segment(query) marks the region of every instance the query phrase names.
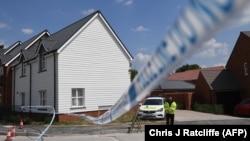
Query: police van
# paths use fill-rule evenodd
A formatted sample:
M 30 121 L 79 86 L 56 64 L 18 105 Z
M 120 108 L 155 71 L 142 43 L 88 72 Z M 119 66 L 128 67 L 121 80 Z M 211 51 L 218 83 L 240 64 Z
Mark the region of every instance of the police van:
M 147 97 L 143 103 L 140 103 L 140 105 L 138 113 L 138 117 L 141 119 L 164 119 L 165 117 L 165 113 L 164 106 L 165 98 L 163 97 L 148 97 L 148 99 Z

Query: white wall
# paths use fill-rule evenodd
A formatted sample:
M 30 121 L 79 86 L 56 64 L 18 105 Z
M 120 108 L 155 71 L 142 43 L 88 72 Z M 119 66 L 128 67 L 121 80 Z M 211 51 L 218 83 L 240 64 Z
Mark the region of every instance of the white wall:
M 54 59 L 53 54 L 48 54 L 50 55 L 46 56 L 46 71 L 40 72 L 39 71 L 39 63 L 38 59 L 32 62 L 32 105 L 40 105 L 40 95 L 39 91 L 42 90 L 46 90 L 46 100 L 47 104 L 46 105 L 54 106 Z
M 17 65 L 13 71 L 15 74 L 13 78 L 15 79 L 13 80 L 15 84 L 14 83 L 15 88 L 13 92 L 14 104 L 14 105 L 19 106 L 21 105 L 21 93 L 25 93 L 25 105 L 28 106 L 29 106 L 30 102 L 30 98 L 29 100 L 30 94 L 30 75 L 29 77 L 30 71 L 30 66 L 28 65 L 26 65 L 26 76 L 24 77 L 21 76 L 22 70 L 21 72 L 22 68 L 20 63 L 18 66 Z
M 58 62 L 58 78 L 59 112 L 71 112 L 88 111 L 97 110 L 98 106 L 109 105 L 113 105 L 124 92 L 128 87 L 130 83 L 129 66 L 129 62 L 122 51 L 120 46 L 109 32 L 108 30 L 103 27 L 103 24 L 100 19 L 96 19 L 89 25 L 73 40 L 68 45 L 59 55 Z M 70 110 L 71 106 L 71 88 L 85 88 L 86 101 L 85 99 L 86 106 L 85 109 L 78 109 Z

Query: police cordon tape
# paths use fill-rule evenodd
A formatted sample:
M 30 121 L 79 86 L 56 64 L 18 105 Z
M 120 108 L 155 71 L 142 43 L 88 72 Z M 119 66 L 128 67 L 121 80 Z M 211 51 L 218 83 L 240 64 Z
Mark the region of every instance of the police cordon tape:
M 45 134 L 52 124 L 55 118 L 55 114 L 56 114 L 54 107 L 47 105 L 43 106 L 21 106 L 20 109 L 22 111 L 31 111 L 35 112 L 33 111 L 40 113 L 47 113 L 52 114 L 52 116 L 51 120 L 49 124 L 42 132 L 35 140 L 36 141 L 40 141 L 44 134 Z
M 84 114 L 78 115 L 80 114 L 67 113 L 70 115 L 80 117 L 92 123 L 99 124 L 106 124 L 118 118 L 127 112 L 132 108 L 139 102 L 148 95 L 151 90 L 155 88 L 159 84 L 161 80 L 165 79 L 172 71 L 193 53 L 202 46 L 203 42 L 208 40 L 216 33 L 224 29 L 226 24 L 238 16 L 242 13 L 244 8 L 248 7 L 250 2 L 249 0 L 190 0 L 185 8 L 174 24 L 170 29 L 164 40 L 160 44 L 152 55 L 150 59 L 143 67 L 139 72 L 132 82 L 128 89 L 112 107 L 106 112 L 102 115 L 98 117 L 94 117 Z
M 89 122 L 102 125 L 109 123 L 115 120 L 127 112 L 150 93 L 150 91 L 159 85 L 161 80 L 165 79 L 168 75 L 186 59 L 202 46 L 203 42 L 209 40 L 213 35 L 219 31 L 222 31 L 229 22 L 241 14 L 245 8 L 249 6 L 250 0 L 190 0 L 183 10 L 180 16 L 176 20 L 173 25 L 169 30 L 167 35 L 165 37 L 156 48 L 150 59 L 143 67 L 139 72 L 131 83 L 131 84 L 125 92 L 111 108 L 102 115 L 98 117 L 93 117 L 85 114 L 63 113 L 64 114 L 72 115 L 84 119 Z M 47 127 L 40 136 L 41 137 L 48 129 Z

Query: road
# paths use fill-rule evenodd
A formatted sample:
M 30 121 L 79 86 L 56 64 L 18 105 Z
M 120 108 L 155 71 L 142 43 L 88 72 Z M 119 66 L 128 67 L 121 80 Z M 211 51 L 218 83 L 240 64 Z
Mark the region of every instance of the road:
M 43 138 L 42 141 L 80 141 L 78 140 L 85 141 L 141 141 L 145 141 L 144 134 L 144 125 L 142 125 L 142 130 L 140 131 L 134 129 L 132 133 L 127 133 L 130 124 L 120 124 L 122 125 L 102 126 L 71 126 L 67 125 L 58 127 L 59 126 L 52 126 Z M 176 114 L 175 125 L 186 125 L 186 127 L 193 125 L 246 125 L 250 125 L 250 118 L 246 118 L 236 117 L 224 115 L 217 115 L 192 111 L 184 110 L 177 110 Z M 41 131 L 46 127 L 42 126 L 33 126 L 31 127 L 25 126 L 25 129 L 17 129 L 17 136 L 12 138 L 13 141 L 36 141 L 38 134 L 34 135 L 30 134 L 26 134 L 27 132 Z M 0 132 L 2 133 L 0 136 L 0 141 L 5 141 L 7 136 L 6 129 L 7 125 L 0 125 Z M 152 122 L 153 125 L 165 125 L 165 120 L 156 123 Z M 20 133 L 25 131 L 26 133 L 22 134 Z
M 60 135 L 44 137 L 43 138 L 41 141 L 43 140 L 44 141 L 80 141 L 80 140 L 83 141 L 144 141 L 144 133 L 142 132 L 138 133 L 129 133 L 131 134 L 123 133 L 108 134 L 90 135 Z M 38 138 L 34 136 L 18 136 L 14 138 L 11 139 L 14 141 L 34 141 Z M 6 138 L 6 136 L 1 135 L 0 138 L 1 141 L 4 141 Z

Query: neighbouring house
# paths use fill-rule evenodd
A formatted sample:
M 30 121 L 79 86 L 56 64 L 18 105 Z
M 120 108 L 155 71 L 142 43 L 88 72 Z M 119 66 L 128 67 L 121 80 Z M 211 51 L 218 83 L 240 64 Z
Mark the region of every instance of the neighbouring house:
M 20 55 L 16 62 L 12 63 L 13 75 L 13 104 L 21 106 L 22 105 L 32 106 L 41 105 L 48 105 L 53 106 L 58 116 L 58 121 L 68 120 L 69 116 L 65 115 L 65 113 L 89 113 L 95 111 L 99 111 L 106 110 L 112 106 L 121 96 L 130 84 L 130 76 L 129 72 L 132 56 L 99 10 L 89 15 L 39 41 L 36 47 L 20 51 Z
M 195 84 L 195 88 L 192 95 L 191 100 L 193 105 L 196 101 L 198 103 L 209 104 L 218 104 L 223 106 L 224 108 L 224 112 L 227 114 L 233 114 L 233 108 L 241 99 L 241 94 L 243 93 L 244 89 L 243 83 L 241 82 L 231 70 L 227 69 L 222 66 L 216 66 L 218 67 L 213 67 L 205 68 L 194 70 L 187 70 L 189 71 L 175 73 L 171 75 L 166 79 L 169 80 L 180 80 L 194 84 Z M 181 87 L 180 89 L 175 89 L 176 93 L 182 91 Z M 177 97 L 177 94 L 172 95 Z M 166 94 L 171 94 L 169 93 L 163 92 Z M 167 89 L 171 90 L 171 87 Z
M 241 31 L 236 42 L 233 50 L 229 58 L 225 67 L 231 71 L 240 81 L 242 84 L 244 88 L 241 94 L 241 99 L 249 98 L 250 96 L 250 46 L 250 31 Z
M 249 75 L 250 65 L 250 50 L 249 46 L 250 40 L 250 31 L 244 31 L 240 33 L 238 39 L 231 54 L 225 67 L 221 66 L 215 67 L 204 68 L 196 70 L 190 70 L 183 72 L 175 73 L 169 76 L 166 80 L 176 80 L 188 82 L 195 84 L 195 88 L 192 97 L 192 103 L 196 102 L 206 104 L 218 104 L 223 106 L 225 114 L 233 114 L 233 110 L 234 106 L 242 100 L 250 97 L 250 85 L 249 87 L 250 81 Z M 171 94 L 165 88 L 164 90 L 160 87 L 150 92 L 153 94 L 158 94 L 162 93 L 167 94 Z M 182 91 L 182 87 L 174 90 L 176 93 Z M 171 90 L 171 89 L 177 87 L 170 85 L 167 89 Z M 177 94 L 173 94 L 173 96 L 177 96 Z
M 21 44 L 21 41 L 17 41 L 17 42 L 13 44 L 7 48 L 3 48 L 1 49 L 0 58 L 0 65 L 1 63 L 0 72 L 0 105 L 6 107 L 11 107 L 10 105 L 12 104 L 11 89 L 12 91 L 11 85 L 12 75 L 10 67 L 5 66 L 6 60 L 12 59 L 12 57 L 11 55 L 7 55 L 9 54 L 11 50 L 15 48 Z
M 243 99 L 250 97 L 250 88 L 249 86 L 250 82 L 249 73 L 250 55 L 249 57 L 250 51 L 249 45 L 250 39 L 250 31 L 244 31 L 240 32 L 239 36 L 236 42 L 233 50 L 226 64 L 225 68 L 215 67 L 214 69 L 208 68 L 197 70 L 192 70 L 184 72 L 172 74 L 172 75 L 168 77 L 168 80 L 181 80 L 195 84 L 195 91 L 192 98 L 195 102 L 211 104 L 219 104 L 223 105 L 225 114 L 233 114 L 233 107 Z
M 224 66 L 214 66 L 216 67 L 201 68 L 203 69 L 188 70 L 183 72 L 179 72 L 171 74 L 167 79 L 168 80 L 179 80 L 189 82 L 195 84 L 196 84 L 196 82 L 198 78 L 199 74 L 201 70 L 219 70 L 224 69 Z
M 243 89 L 243 86 L 239 80 L 230 70 L 226 69 L 221 69 L 223 70 L 202 70 L 200 71 L 195 90 L 195 94 L 193 98 L 194 98 L 196 102 L 206 104 L 216 104 L 223 105 L 225 114 L 233 114 L 233 108 L 240 100 L 240 94 Z
M 22 50 L 26 50 L 32 48 L 38 44 L 39 40 L 40 40 L 49 36 L 49 34 L 47 30 L 45 30 L 40 33 L 34 36 L 28 40 L 22 43 L 21 41 L 18 41 L 12 45 L 6 48 L 1 52 L 0 57 L 0 61 L 1 65 L 0 70 L 0 94 L 0 105 L 6 107 L 11 108 L 13 105 L 13 98 L 12 91 L 13 85 L 12 81 L 13 75 L 12 71 L 11 64 L 17 61 L 19 59 L 17 59 L 20 55 L 20 51 Z
M 225 66 L 225 70 L 218 71 L 212 72 L 208 72 L 202 71 L 199 78 L 199 84 L 200 86 L 196 86 L 198 91 L 200 95 L 198 99 L 204 102 L 209 103 L 216 104 L 220 104 L 224 105 L 225 112 L 231 114 L 233 113 L 233 107 L 242 100 L 250 97 L 250 85 L 249 87 L 250 81 L 249 74 L 250 50 L 249 46 L 250 40 L 250 31 L 241 31 L 233 49 Z M 202 82 L 207 82 L 202 86 L 201 88 Z
M 195 85 L 189 82 L 178 80 L 167 80 L 165 79 L 161 81 L 159 86 L 153 90 L 150 94 L 150 96 L 159 96 L 167 98 L 168 96 L 172 96 L 177 103 L 178 104 L 178 108 L 181 108 L 189 110 L 191 109 L 192 97 L 193 94 L 195 89 Z
M 217 66 L 215 67 L 211 67 L 199 69 L 191 70 L 186 70 L 188 71 L 174 73 L 169 76 L 168 76 L 166 80 L 163 80 L 158 88 L 154 89 L 151 93 L 151 95 L 165 95 L 163 96 L 169 95 L 173 96 L 179 104 L 184 105 L 182 106 L 186 109 L 191 109 L 192 104 L 196 102 L 196 95 L 197 91 L 196 90 L 196 86 L 198 79 L 200 72 L 204 70 L 210 71 L 217 70 L 221 70 L 225 68 L 222 66 Z

